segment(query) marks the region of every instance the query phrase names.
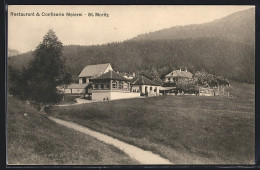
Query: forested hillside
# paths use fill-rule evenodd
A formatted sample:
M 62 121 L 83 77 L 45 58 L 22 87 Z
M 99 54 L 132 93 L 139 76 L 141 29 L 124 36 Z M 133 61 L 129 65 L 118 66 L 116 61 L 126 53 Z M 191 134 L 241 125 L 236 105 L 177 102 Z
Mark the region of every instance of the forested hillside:
M 235 42 L 239 42 L 247 44 L 254 45 L 255 41 L 255 9 L 251 8 L 246 10 L 237 12 L 220 19 L 215 20 L 207 23 L 182 26 L 173 27 L 146 34 L 139 35 L 131 40 L 137 41 L 144 40 L 172 40 L 192 38 L 211 37 L 219 38 Z
M 124 42 L 112 43 L 102 45 L 88 46 L 72 45 L 64 47 L 63 53 L 66 60 L 66 64 L 75 79 L 86 65 L 90 64 L 111 63 L 114 69 L 120 71 L 138 72 L 148 70 L 153 66 L 160 70 L 166 70 L 173 67 L 177 69 L 187 67 L 189 71 L 194 72 L 203 69 L 208 72 L 213 74 L 225 76 L 227 78 L 247 82 L 255 82 L 255 56 L 254 33 L 254 9 L 250 9 L 244 11 L 238 12 L 224 18 L 208 23 L 198 25 L 194 25 L 182 27 L 175 27 L 140 36 Z M 25 66 L 32 57 L 33 52 L 29 52 L 24 54 L 18 55 L 8 59 L 8 64 L 12 65 L 18 68 Z

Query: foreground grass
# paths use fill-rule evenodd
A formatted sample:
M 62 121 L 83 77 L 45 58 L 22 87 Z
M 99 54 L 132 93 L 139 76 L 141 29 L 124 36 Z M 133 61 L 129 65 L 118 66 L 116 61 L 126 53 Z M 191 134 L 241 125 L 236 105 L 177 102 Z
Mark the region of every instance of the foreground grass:
M 250 99 L 248 100 L 253 99 L 255 98 L 255 86 L 254 84 L 242 83 L 234 81 L 231 81 L 231 88 L 227 88 L 226 92 L 227 91 L 230 92 L 231 95 L 237 98 Z
M 247 95 L 237 98 L 208 97 L 196 96 L 164 96 L 142 99 L 132 99 L 95 103 L 60 108 L 56 107 L 52 109 L 50 114 L 56 117 L 75 122 L 93 129 L 115 137 L 121 140 L 159 154 L 164 157 L 177 164 L 245 164 L 254 163 L 254 139 L 255 119 L 254 98 Z
M 137 162 L 131 160 L 129 157 L 119 150 L 109 145 L 100 142 L 84 134 L 67 128 L 54 123 L 41 113 L 37 112 L 32 106 L 28 105 L 21 101 L 9 96 L 8 99 L 8 129 L 7 144 L 8 164 L 11 165 L 15 164 L 18 165 L 55 165 L 59 164 L 64 165 L 71 165 L 75 164 L 79 165 L 110 164 L 136 164 Z M 24 115 L 26 112 L 27 116 Z

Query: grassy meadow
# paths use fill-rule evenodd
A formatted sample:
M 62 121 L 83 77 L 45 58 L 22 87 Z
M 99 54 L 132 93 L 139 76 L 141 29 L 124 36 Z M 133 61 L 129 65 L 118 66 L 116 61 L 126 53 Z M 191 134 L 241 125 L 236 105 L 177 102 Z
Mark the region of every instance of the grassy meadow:
M 117 138 L 121 140 L 158 154 L 176 164 L 250 164 L 254 163 L 255 133 L 255 113 L 254 84 L 245 84 L 235 83 L 229 90 L 234 97 L 230 98 L 225 97 L 185 96 L 161 96 L 148 98 L 130 99 L 85 104 L 66 107 L 53 107 L 48 114 L 52 116 L 77 123 Z
M 131 159 L 124 153 L 116 148 L 96 140 L 84 134 L 67 128 L 57 124 L 48 119 L 46 115 L 37 111 L 31 106 L 11 96 L 8 96 L 7 131 L 8 132 L 7 139 L 7 164 L 10 165 L 93 165 L 126 164 L 136 164 L 137 162 Z

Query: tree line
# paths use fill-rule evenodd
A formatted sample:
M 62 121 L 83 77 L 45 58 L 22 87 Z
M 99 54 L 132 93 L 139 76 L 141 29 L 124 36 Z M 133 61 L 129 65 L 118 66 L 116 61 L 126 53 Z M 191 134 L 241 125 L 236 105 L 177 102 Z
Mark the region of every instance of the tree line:
M 124 72 L 149 72 L 154 65 L 161 75 L 168 70 L 174 68 L 178 69 L 187 67 L 188 71 L 194 73 L 202 69 L 211 74 L 217 75 L 221 75 L 229 79 L 245 82 L 255 82 L 255 65 L 254 58 L 255 54 L 254 47 L 246 44 L 233 42 L 216 38 L 198 38 L 194 39 L 168 40 L 129 41 L 110 43 L 102 45 L 83 46 L 75 45 L 64 46 L 63 54 L 67 62 L 66 64 L 75 82 L 77 81 L 77 77 L 85 66 L 90 64 L 111 63 L 112 67 L 116 70 Z M 33 52 L 29 52 L 26 54 L 20 55 L 10 58 L 9 63 L 15 67 L 28 64 L 28 60 L 31 60 Z M 23 57 L 23 61 L 20 57 Z

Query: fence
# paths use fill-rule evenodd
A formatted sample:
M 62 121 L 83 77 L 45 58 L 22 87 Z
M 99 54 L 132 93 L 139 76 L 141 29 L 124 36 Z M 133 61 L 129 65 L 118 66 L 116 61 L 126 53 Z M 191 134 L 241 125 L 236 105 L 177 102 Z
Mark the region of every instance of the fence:
M 202 96 L 225 96 L 230 97 L 229 91 L 228 93 L 226 90 L 227 87 L 225 86 L 217 86 L 219 87 L 208 88 L 204 88 L 200 87 L 199 90 L 199 95 Z

